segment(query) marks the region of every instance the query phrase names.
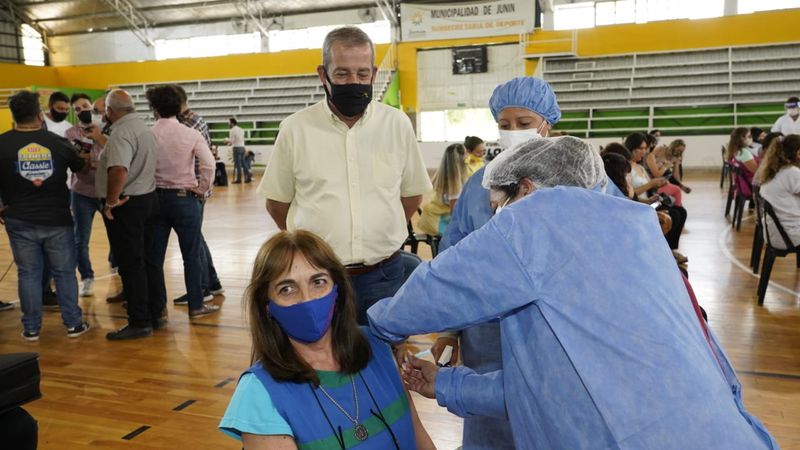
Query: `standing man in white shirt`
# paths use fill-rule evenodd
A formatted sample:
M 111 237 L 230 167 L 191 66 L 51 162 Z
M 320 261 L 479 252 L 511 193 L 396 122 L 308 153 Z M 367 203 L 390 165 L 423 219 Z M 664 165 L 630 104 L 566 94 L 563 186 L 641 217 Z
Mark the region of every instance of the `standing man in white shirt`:
M 56 91 L 51 94 L 48 100 L 48 111 L 44 114 L 45 118 L 46 129 L 51 132 L 63 138 L 66 138 L 66 131 L 72 127 L 72 124 L 66 120 L 70 110 L 70 99 L 64 92 Z
M 248 183 L 252 181 L 250 172 L 246 168 L 244 161 L 245 155 L 245 141 L 244 130 L 240 127 L 238 127 L 238 121 L 234 118 L 229 118 L 230 133 L 226 143 L 232 146 L 233 151 L 234 171 L 234 179 L 233 183 L 237 184 L 242 182 L 242 173 L 244 173 L 245 181 Z
M 407 236 L 406 222 L 420 205 L 423 194 L 431 190 L 431 185 L 410 120 L 401 111 L 372 99 L 372 85 L 376 74 L 374 46 L 367 34 L 355 26 L 334 29 L 326 36 L 323 46 L 323 60 L 317 71 L 326 93 L 326 99 L 292 115 L 282 122 L 272 155 L 258 190 L 267 200 L 267 210 L 280 229 L 304 229 L 316 233 L 329 243 L 347 268 L 358 298 L 358 322 L 366 325 L 366 310 L 379 299 L 394 295 L 404 280 L 404 269 L 399 250 Z M 293 211 L 292 221 L 286 222 L 290 205 Z
M 784 106 L 786 110 L 786 114 L 778 118 L 770 130 L 773 132 L 779 132 L 786 136 L 790 134 L 800 134 L 800 98 L 793 96 L 788 99 Z

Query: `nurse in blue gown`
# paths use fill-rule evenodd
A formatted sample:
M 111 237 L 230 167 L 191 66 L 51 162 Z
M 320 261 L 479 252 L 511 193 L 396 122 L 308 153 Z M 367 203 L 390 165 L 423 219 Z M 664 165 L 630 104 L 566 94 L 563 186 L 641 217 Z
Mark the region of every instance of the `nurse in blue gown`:
M 553 90 L 546 81 L 533 77 L 517 77 L 495 88 L 489 102 L 490 109 L 499 128 L 504 145 L 512 147 L 514 143 L 540 135 L 547 136 L 551 127 L 560 121 L 561 113 Z M 499 321 L 492 321 L 455 332 L 442 333 L 432 349 L 434 356 L 437 361 L 444 347 L 450 344 L 454 349 L 452 363 L 456 362 L 460 351 L 465 366 L 480 374 L 502 369 Z M 447 249 L 489 221 L 494 212 L 488 190 L 481 185 L 485 168 L 481 168 L 468 180 L 454 209 L 450 223 L 441 240 L 440 251 Z M 513 449 L 514 445 L 509 422 L 505 419 L 480 416 L 465 417 L 462 441 L 462 450 L 494 450 Z M 468 277 L 482 278 L 483 274 L 468 265 L 461 271 Z M 611 182 L 606 193 L 611 195 L 624 196 Z
M 396 295 L 373 306 L 368 313 L 373 331 L 388 341 L 399 341 L 410 335 L 465 328 L 498 319 L 501 327 L 502 369 L 481 375 L 466 367 L 437 368 L 412 358 L 411 387 L 462 417 L 487 416 L 509 419 L 516 447 L 522 449 L 733 449 L 774 449 L 779 447 L 761 423 L 744 409 L 740 386 L 726 357 L 712 333 L 706 338 L 668 247 L 664 246 L 655 212 L 647 206 L 594 191 L 607 183 L 599 155 L 578 138 L 537 139 L 502 153 L 486 167 L 483 184 L 500 210 L 488 223 L 430 261 L 420 265 Z M 485 275 L 479 279 L 464 279 L 460 269 L 469 265 Z

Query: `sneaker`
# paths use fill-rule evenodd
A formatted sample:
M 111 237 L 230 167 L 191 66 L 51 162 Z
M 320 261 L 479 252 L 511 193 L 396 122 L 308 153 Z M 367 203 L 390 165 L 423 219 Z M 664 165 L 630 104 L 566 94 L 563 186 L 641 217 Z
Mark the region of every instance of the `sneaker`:
M 202 308 L 195 310 L 190 310 L 189 315 L 190 319 L 201 316 L 212 314 L 218 312 L 221 308 L 217 305 L 212 305 L 204 304 Z
M 0 302 L 0 311 L 9 310 L 14 309 L 14 304 L 12 303 L 1 301 Z
M 49 311 L 59 311 L 60 307 L 57 301 L 56 293 L 51 291 L 47 291 L 43 293 L 42 300 L 42 309 Z
M 39 340 L 40 335 L 39 331 L 24 331 L 20 334 L 26 341 L 31 342 L 35 342 Z
M 130 325 L 127 325 L 117 330 L 107 333 L 106 338 L 109 340 L 126 340 L 135 339 L 152 336 L 153 335 L 153 331 L 152 327 L 134 327 Z
M 224 294 L 225 290 L 218 281 L 216 284 L 211 287 L 208 291 L 213 295 L 219 295 Z
M 188 304 L 188 294 L 185 294 L 173 300 L 173 305 L 184 305 Z M 213 300 L 214 296 L 210 290 L 205 289 L 203 292 L 203 302 L 209 302 Z M 224 292 L 224 289 L 221 290 Z
M 67 338 L 77 338 L 85 333 L 91 328 L 89 323 L 83 321 L 80 325 L 67 329 Z
M 93 296 L 93 287 L 94 281 L 91 277 L 86 279 L 82 280 L 81 284 L 80 293 L 79 292 L 80 297 L 89 297 Z

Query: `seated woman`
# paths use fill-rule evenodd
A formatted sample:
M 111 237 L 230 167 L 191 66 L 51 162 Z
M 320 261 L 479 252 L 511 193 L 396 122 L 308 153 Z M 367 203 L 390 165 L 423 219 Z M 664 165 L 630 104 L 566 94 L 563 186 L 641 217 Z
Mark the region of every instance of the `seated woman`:
M 669 183 L 678 187 L 682 191 L 686 193 L 690 193 L 691 189 L 681 183 L 682 172 L 681 167 L 683 154 L 686 148 L 685 142 L 681 139 L 675 139 L 667 146 L 656 146 L 654 150 L 647 155 L 646 160 L 646 168 L 652 177 L 663 177 L 668 179 Z M 662 189 L 668 188 L 675 192 L 674 188 L 670 188 L 666 185 Z M 680 198 L 680 191 L 677 191 L 678 198 Z M 680 205 L 680 200 L 674 203 Z
M 649 203 L 653 200 L 652 195 L 656 190 L 664 186 L 668 182 L 663 178 L 650 178 L 647 172 L 640 163 L 643 159 L 648 146 L 646 136 L 642 133 L 634 133 L 625 138 L 625 147 L 632 153 L 631 166 L 631 179 L 634 192 L 638 199 L 643 202 Z M 671 205 L 663 205 L 659 208 L 669 214 L 672 220 L 672 228 L 665 236 L 672 250 L 679 248 L 679 241 L 687 216 L 686 210 L 680 205 L 673 204 Z
M 432 199 L 422 207 L 422 213 L 417 227 L 424 233 L 431 235 L 443 235 L 450 221 L 452 210 L 468 177 L 467 172 L 467 166 L 464 162 L 465 147 L 460 144 L 451 144 L 445 151 L 439 167 L 432 180 L 434 191 Z
M 731 133 L 726 153 L 726 160 L 730 162 L 736 162 L 746 169 L 745 175 L 748 180 L 752 182 L 753 175 L 757 170 L 759 162 L 758 158 L 749 151 L 749 147 L 752 142 L 752 138 L 749 130 L 744 127 L 739 127 L 734 129 Z
M 309 231 L 280 232 L 262 246 L 257 256 L 250 284 L 245 294 L 245 307 L 248 313 L 253 344 L 253 366 L 242 375 L 219 427 L 225 433 L 242 440 L 245 450 L 260 449 L 393 449 L 434 448 L 400 379 L 395 360 L 389 347 L 356 324 L 354 295 L 345 269 L 327 244 Z
M 767 150 L 759 171 L 761 187 L 760 195 L 771 204 L 780 223 L 795 247 L 800 244 L 800 169 L 798 165 L 800 161 L 800 135 L 790 135 L 782 139 L 774 139 Z M 773 222 L 768 218 L 768 231 L 773 245 L 779 248 L 786 248 L 785 244 Z
M 482 167 L 484 166 L 484 156 L 485 150 L 484 141 L 478 137 L 474 136 L 467 136 L 464 142 L 464 146 L 466 149 L 466 155 L 465 162 L 467 166 L 467 173 L 469 177 L 476 172 Z

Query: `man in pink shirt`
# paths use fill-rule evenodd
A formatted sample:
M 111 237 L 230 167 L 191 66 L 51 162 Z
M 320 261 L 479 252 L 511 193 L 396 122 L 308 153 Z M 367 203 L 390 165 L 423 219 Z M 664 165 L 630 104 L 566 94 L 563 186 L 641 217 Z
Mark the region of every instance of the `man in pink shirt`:
M 155 178 L 160 211 L 155 227 L 154 244 L 149 250 L 148 262 L 158 274 L 151 287 L 151 295 L 157 295 L 160 303 L 165 304 L 167 297 L 163 270 L 163 266 L 170 233 L 174 229 L 177 233 L 184 266 L 184 279 L 187 291 L 190 319 L 219 311 L 219 306 L 203 304 L 200 257 L 198 253 L 201 233 L 201 200 L 209 189 L 213 179 L 215 162 L 212 154 L 203 136 L 196 130 L 186 127 L 176 119 L 181 110 L 181 97 L 173 86 L 158 86 L 148 90 L 145 94 L 157 120 L 152 129 L 158 145 Z M 198 161 L 199 179 L 195 175 L 195 157 Z

